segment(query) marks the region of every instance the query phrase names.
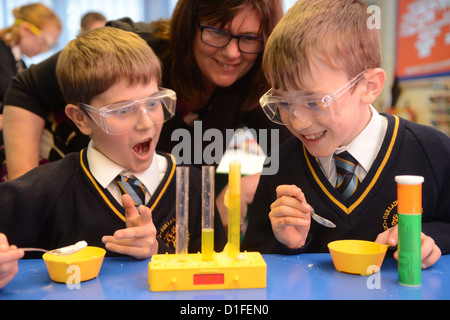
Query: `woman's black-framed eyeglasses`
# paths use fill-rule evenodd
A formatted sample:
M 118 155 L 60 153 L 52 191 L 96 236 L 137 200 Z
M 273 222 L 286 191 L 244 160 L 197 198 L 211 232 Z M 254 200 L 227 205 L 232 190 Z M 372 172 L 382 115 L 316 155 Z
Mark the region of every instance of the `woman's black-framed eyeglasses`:
M 256 54 L 261 53 L 264 49 L 264 42 L 262 37 L 249 35 L 236 35 L 224 30 L 199 24 L 199 26 L 201 33 L 201 38 L 202 42 L 213 47 L 222 48 L 227 46 L 231 41 L 235 37 L 238 41 L 238 47 L 240 51 L 247 53 L 252 53 Z

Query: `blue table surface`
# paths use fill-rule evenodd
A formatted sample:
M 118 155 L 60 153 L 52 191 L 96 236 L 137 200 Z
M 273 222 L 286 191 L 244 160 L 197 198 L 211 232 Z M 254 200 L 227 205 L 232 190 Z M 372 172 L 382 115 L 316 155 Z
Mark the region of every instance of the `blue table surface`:
M 150 292 L 148 284 L 148 264 L 150 260 L 137 261 L 130 258 L 105 258 L 99 276 L 94 279 L 80 284 L 79 289 L 71 289 L 64 284 L 52 282 L 42 259 L 19 261 L 19 273 L 7 286 L 0 290 L 0 300 L 255 300 L 344 299 L 386 299 L 390 300 L 415 299 L 431 300 L 450 299 L 450 255 L 444 256 L 432 267 L 422 271 L 422 285 L 416 288 L 406 287 L 398 284 L 397 261 L 390 257 L 386 258 L 379 273 L 371 276 L 350 275 L 336 271 L 329 254 L 303 254 L 294 256 L 272 255 L 262 255 L 267 264 L 267 288 L 261 289 L 213 290 L 168 292 Z

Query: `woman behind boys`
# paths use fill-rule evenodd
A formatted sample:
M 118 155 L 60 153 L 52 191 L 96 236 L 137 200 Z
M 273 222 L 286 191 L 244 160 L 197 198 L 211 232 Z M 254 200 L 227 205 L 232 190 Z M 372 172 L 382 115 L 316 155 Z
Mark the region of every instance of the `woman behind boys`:
M 200 166 L 205 164 L 203 152 L 211 143 L 218 147 L 214 149 L 214 165 L 218 165 L 228 145 L 226 129 L 235 130 L 245 126 L 258 132 L 262 129 L 269 133 L 266 140 L 267 152 L 279 139 L 272 141 L 271 129 L 275 129 L 280 141 L 286 140 L 291 134 L 284 128 L 267 120 L 257 103 L 259 98 L 268 87 L 261 68 L 262 55 L 266 41 L 282 14 L 281 0 L 179 0 L 170 21 L 147 23 L 136 23 L 128 19 L 109 22 L 107 25 L 134 32 L 144 38 L 163 62 L 163 86 L 174 90 L 178 97 L 176 115 L 165 124 L 157 149 L 182 157 L 178 162 Z M 39 164 L 39 158 L 51 161 L 59 159 L 72 151 L 77 151 L 88 143 L 67 121 L 60 122 L 58 115 L 65 105 L 56 81 L 52 76 L 57 58 L 57 54 L 15 79 L 9 92 L 5 110 L 5 151 L 8 174 L 6 179 L 13 180 Z M 252 202 L 259 175 L 243 177 L 242 200 L 244 207 Z M 220 137 L 213 141 L 204 141 L 204 133 L 210 129 L 220 132 Z M 224 191 L 218 196 L 218 205 L 222 216 L 227 216 L 223 203 Z M 41 145 L 40 138 L 45 124 L 46 134 L 54 138 Z M 173 151 L 177 145 L 183 146 L 182 150 Z M 171 136 L 177 130 L 180 135 Z M 55 116 L 49 117 L 52 112 Z
M 165 126 L 157 149 L 169 153 L 180 141 L 171 141 L 172 131 L 183 127 L 192 138 L 192 150 L 194 146 L 194 120 L 202 121 L 202 133 L 211 128 L 219 129 L 225 139 L 225 129 L 236 129 L 244 125 L 256 130 L 275 128 L 281 129 L 280 140 L 290 135 L 283 127 L 270 123 L 258 107 L 257 102 L 262 93 L 268 88 L 261 69 L 262 54 L 266 41 L 282 14 L 281 4 L 279 0 L 230 0 L 224 1 L 198 0 L 179 0 L 170 21 L 147 23 L 135 23 L 129 19 L 125 19 L 109 22 L 108 25 L 134 32 L 144 38 L 163 62 L 163 86 L 175 90 L 178 98 L 176 115 Z M 39 150 L 48 150 L 40 157 L 53 161 L 72 151 L 77 151 L 88 143 L 84 137 L 65 124 L 46 127 L 54 137 L 53 145 L 39 149 L 41 134 L 47 118 L 51 112 L 56 113 L 64 109 L 64 101 L 56 80 L 52 75 L 58 56 L 54 56 L 16 78 L 8 94 L 5 111 L 8 122 L 5 127 L 5 146 L 8 170 L 8 179 L 14 179 L 39 164 Z M 222 152 L 228 146 L 224 138 Z M 194 153 L 192 151 L 190 161 L 193 162 Z M 208 144 L 204 143 L 201 147 L 202 151 Z M 218 39 L 211 37 L 221 35 Z

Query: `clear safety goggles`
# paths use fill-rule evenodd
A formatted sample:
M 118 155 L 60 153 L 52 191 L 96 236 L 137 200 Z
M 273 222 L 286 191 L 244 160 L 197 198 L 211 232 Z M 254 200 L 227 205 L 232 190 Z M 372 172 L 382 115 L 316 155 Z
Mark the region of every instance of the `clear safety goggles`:
M 130 133 L 143 116 L 147 116 L 155 124 L 163 123 L 175 115 L 176 101 L 176 93 L 172 90 L 163 88 L 159 88 L 158 92 L 149 97 L 137 100 L 130 100 L 105 106 L 101 108 L 97 108 L 80 102 L 78 106 L 83 109 L 98 126 L 106 133 L 112 135 L 120 135 Z
M 365 70 L 351 80 L 345 85 L 332 94 L 320 94 L 304 96 L 300 96 L 288 99 L 283 97 L 274 95 L 272 89 L 271 89 L 261 97 L 259 102 L 267 117 L 272 121 L 279 124 L 291 124 L 294 116 L 299 120 L 306 123 L 312 118 L 316 119 L 320 118 L 331 121 L 334 121 L 335 117 L 339 115 L 339 110 L 337 104 L 337 100 L 357 84 L 357 82 L 363 78 Z

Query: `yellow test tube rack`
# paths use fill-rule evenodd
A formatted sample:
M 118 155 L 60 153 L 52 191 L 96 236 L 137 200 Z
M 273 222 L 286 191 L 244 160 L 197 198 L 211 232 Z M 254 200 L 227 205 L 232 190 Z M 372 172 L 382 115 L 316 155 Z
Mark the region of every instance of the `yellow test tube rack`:
M 228 243 L 221 253 L 211 252 L 210 246 L 202 248 L 208 252 L 192 254 L 165 254 L 153 255 L 149 264 L 149 272 L 148 279 L 150 291 L 176 291 L 261 288 L 266 288 L 267 268 L 266 263 L 259 252 L 240 252 L 240 181 L 241 173 L 239 161 L 230 163 L 229 182 L 229 189 L 226 203 L 229 209 Z M 203 230 L 210 232 L 211 226 L 205 223 L 205 218 L 211 220 L 210 212 L 214 210 L 213 206 L 203 212 Z M 184 192 L 177 193 L 177 199 L 188 195 Z M 214 185 L 207 184 L 209 188 L 213 189 Z M 205 186 L 205 179 L 202 179 L 202 185 Z M 206 204 L 211 203 L 203 198 Z
M 183 257 L 174 254 L 154 255 L 149 265 L 149 285 L 151 291 L 177 291 L 200 290 L 234 289 L 255 288 L 266 288 L 266 264 L 260 253 L 254 252 L 244 252 L 238 255 L 237 259 L 230 259 L 226 253 L 214 253 L 212 261 L 203 261 L 201 253 L 193 254 L 189 254 Z

